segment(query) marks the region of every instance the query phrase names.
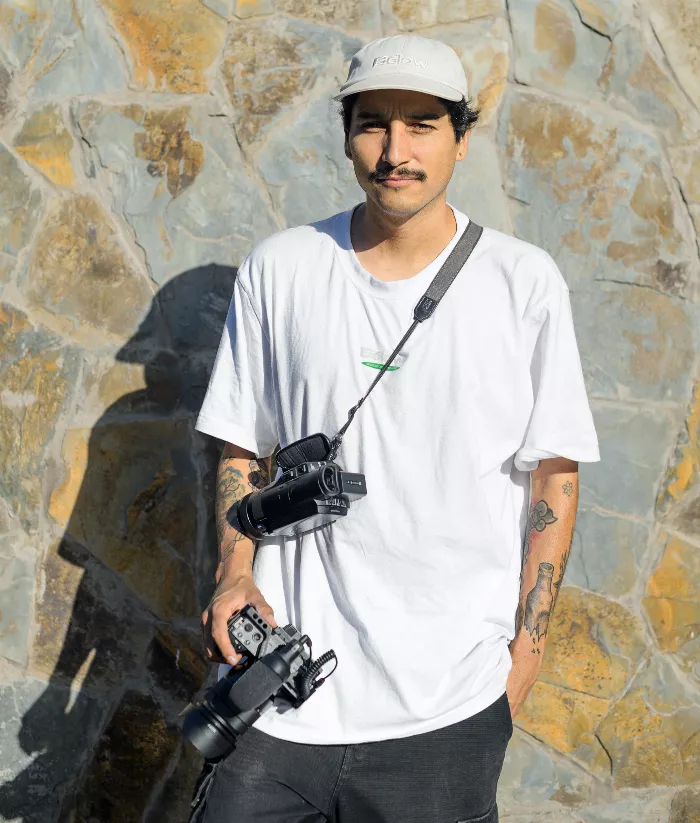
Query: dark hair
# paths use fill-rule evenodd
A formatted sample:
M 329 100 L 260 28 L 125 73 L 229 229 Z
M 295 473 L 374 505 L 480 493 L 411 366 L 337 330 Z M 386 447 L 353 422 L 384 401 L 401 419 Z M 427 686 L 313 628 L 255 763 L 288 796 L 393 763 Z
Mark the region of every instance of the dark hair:
M 481 110 L 471 108 L 472 100 L 464 98 L 458 101 L 452 101 L 441 98 L 437 98 L 446 109 L 454 131 L 456 143 L 470 130 L 477 124 Z M 360 94 L 352 94 L 342 99 L 341 103 L 342 109 L 341 113 L 346 139 L 349 133 L 354 104 Z

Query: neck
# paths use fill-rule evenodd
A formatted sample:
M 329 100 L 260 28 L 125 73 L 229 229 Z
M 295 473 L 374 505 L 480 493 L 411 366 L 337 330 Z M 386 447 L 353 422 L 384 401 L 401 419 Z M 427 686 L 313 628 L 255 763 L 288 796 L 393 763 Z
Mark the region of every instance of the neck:
M 455 218 L 444 194 L 411 216 L 396 216 L 383 211 L 370 198 L 356 210 L 352 218 L 351 235 L 353 247 L 363 266 L 379 279 L 390 280 L 403 279 L 419 272 L 437 257 L 454 236 L 456 229 Z

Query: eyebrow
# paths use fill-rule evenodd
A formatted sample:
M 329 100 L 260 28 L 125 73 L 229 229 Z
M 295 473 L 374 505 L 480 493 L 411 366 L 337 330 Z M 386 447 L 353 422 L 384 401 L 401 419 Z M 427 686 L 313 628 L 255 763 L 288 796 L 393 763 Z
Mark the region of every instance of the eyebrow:
M 437 120 L 446 115 L 446 113 L 441 114 L 433 112 L 429 112 L 425 113 L 418 113 L 409 115 L 407 119 L 416 120 Z M 357 118 L 383 120 L 383 115 L 375 112 L 361 111 L 356 114 Z

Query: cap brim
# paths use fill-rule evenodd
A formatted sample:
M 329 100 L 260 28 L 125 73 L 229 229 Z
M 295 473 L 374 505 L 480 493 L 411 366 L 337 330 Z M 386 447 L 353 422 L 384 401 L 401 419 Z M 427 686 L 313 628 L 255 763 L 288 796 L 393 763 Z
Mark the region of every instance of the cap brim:
M 365 91 L 389 89 L 409 90 L 427 94 L 455 102 L 464 99 L 467 95 L 452 86 L 425 78 L 421 78 L 404 74 L 388 74 L 378 77 L 368 78 L 354 83 L 342 86 L 339 93 L 332 98 L 339 101 L 350 95 Z

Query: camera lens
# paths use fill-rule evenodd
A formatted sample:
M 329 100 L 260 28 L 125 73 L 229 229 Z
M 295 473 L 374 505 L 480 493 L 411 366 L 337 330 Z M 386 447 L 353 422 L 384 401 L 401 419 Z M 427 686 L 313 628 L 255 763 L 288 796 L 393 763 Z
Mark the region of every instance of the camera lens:
M 330 467 L 326 467 L 323 472 L 323 481 L 328 490 L 332 492 L 336 491 L 335 474 L 334 470 Z

